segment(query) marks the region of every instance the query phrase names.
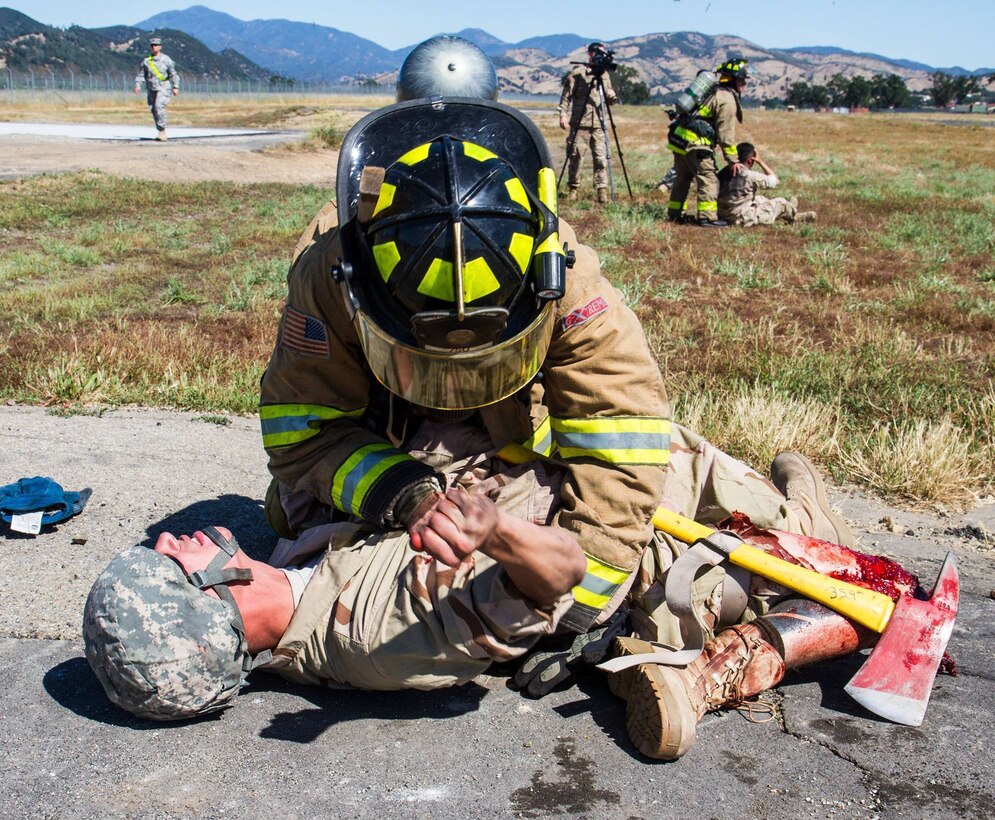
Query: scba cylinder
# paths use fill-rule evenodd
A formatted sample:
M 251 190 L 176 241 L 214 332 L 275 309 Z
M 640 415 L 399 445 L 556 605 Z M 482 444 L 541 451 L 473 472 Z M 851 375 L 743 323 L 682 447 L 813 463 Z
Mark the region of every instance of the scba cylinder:
M 498 94 L 495 68 L 485 53 L 477 46 L 463 38 L 447 35 L 442 35 L 423 42 L 410 52 L 402 65 L 397 79 L 396 96 L 398 102 L 437 96 L 478 98 L 496 100 Z
M 702 69 L 696 76 L 687 89 L 679 95 L 675 103 L 677 109 L 683 113 L 689 114 L 694 112 L 699 106 L 702 100 L 714 86 L 715 80 L 711 72 Z

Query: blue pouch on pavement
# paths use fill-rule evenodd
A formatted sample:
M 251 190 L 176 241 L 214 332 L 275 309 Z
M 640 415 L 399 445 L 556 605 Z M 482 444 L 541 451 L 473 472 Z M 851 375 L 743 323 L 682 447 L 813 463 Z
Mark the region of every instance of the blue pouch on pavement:
M 9 524 L 13 516 L 42 511 L 42 525 L 56 524 L 78 514 L 83 508 L 93 491 L 87 488 L 79 492 L 67 492 L 51 478 L 38 476 L 31 478 L 23 478 L 14 483 L 0 487 L 0 518 Z

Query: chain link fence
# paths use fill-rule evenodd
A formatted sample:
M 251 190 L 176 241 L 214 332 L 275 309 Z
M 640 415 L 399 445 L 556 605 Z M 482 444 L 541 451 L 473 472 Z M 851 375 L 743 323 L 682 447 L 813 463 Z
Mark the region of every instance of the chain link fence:
M 313 81 L 301 81 L 275 77 L 268 80 L 257 80 L 199 77 L 181 73 L 181 93 L 186 94 L 229 95 L 242 94 L 323 95 L 343 94 L 356 95 L 394 95 L 394 83 L 380 84 L 371 81 L 350 84 Z M 41 96 L 62 93 L 97 92 L 132 92 L 135 74 L 122 71 L 92 72 L 65 71 L 59 72 L 46 69 L 28 69 L 24 71 L 5 69 L 0 74 L 0 92 L 18 92 L 18 97 L 37 95 Z

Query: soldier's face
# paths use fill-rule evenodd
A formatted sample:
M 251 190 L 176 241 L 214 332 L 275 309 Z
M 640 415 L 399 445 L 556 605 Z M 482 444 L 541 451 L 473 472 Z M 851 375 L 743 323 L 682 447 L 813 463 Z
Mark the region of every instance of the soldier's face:
M 197 530 L 192 536 L 184 535 L 177 537 L 170 533 L 161 533 L 153 549 L 177 561 L 187 575 L 206 568 L 218 553 L 219 547 L 202 532 Z M 237 567 L 246 565 L 249 560 L 240 549 L 226 566 Z M 216 527 L 225 538 L 231 538 L 230 531 L 223 527 Z M 206 589 L 206 593 L 215 597 L 219 597 L 213 589 Z
M 157 44 L 158 45 L 151 45 L 151 52 L 154 56 L 159 54 L 161 52 L 162 46 Z

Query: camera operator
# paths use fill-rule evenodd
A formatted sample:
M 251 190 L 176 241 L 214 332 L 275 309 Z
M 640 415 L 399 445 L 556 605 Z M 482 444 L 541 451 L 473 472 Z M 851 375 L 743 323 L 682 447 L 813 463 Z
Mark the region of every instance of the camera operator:
M 604 90 L 606 104 L 613 104 L 617 99 L 607 71 L 615 67 L 611 52 L 601 42 L 591 42 L 588 47 L 588 63 L 576 65 L 563 79 L 563 89 L 558 107 L 560 128 L 569 131 L 567 142 L 568 198 L 576 200 L 580 183 L 580 165 L 589 145 L 591 150 L 594 168 L 594 186 L 598 203 L 605 204 L 610 201 L 605 130 L 601 117 L 601 86 Z

